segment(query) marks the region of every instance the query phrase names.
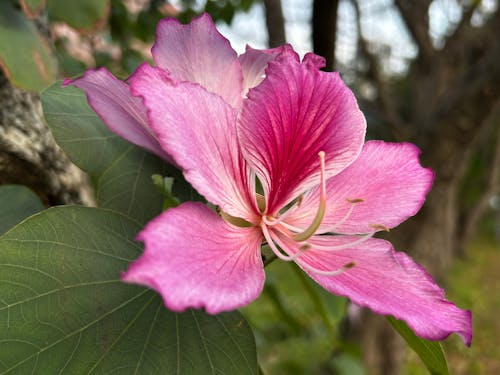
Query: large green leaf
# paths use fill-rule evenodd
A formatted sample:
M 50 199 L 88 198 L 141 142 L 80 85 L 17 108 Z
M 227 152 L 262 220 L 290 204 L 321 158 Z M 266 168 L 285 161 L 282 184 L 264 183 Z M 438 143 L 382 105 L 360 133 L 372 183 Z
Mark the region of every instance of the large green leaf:
M 106 18 L 109 12 L 110 4 L 108 0 L 80 0 L 76 1 L 60 0 L 48 0 L 48 5 L 49 15 L 52 19 L 65 22 L 71 26 L 81 31 L 93 32 L 98 28 L 105 24 Z
M 2 185 L 0 188 L 0 235 L 26 218 L 44 209 L 44 207 L 38 196 L 25 186 L 19 185 Z
M 98 206 L 105 208 L 110 208 L 123 213 L 143 223 L 147 221 L 161 212 L 163 197 L 156 189 L 151 179 L 152 174 L 167 174 L 167 166 L 165 162 L 137 147 L 132 145 L 109 131 L 99 118 L 89 106 L 82 90 L 72 87 L 61 87 L 60 83 L 56 83 L 42 92 L 41 96 L 45 117 L 57 142 L 75 164 L 94 177 Z
M 246 322 L 238 312 L 209 316 L 200 311 L 191 311 L 181 314 L 169 312 L 155 293 L 141 287 L 122 283 L 118 276 L 140 252 L 139 245 L 132 240 L 141 226 L 125 216 L 108 210 L 80 207 L 56 207 L 35 215 L 17 226 L 0 238 L 0 374 L 77 374 L 104 373 L 127 374 L 258 374 L 258 369 L 253 335 Z
M 411 329 L 404 322 L 389 316 L 387 318 L 390 323 L 405 340 L 410 347 L 416 352 L 427 368 L 432 375 L 448 375 L 449 371 L 443 349 L 440 343 L 423 339 L 415 335 Z
M 33 22 L 25 17 L 22 11 L 15 6 L 12 1 L 0 1 L 0 65 L 11 82 L 20 88 L 32 91 L 38 91 L 42 89 L 55 80 L 56 69 L 56 62 L 47 43 L 39 34 Z

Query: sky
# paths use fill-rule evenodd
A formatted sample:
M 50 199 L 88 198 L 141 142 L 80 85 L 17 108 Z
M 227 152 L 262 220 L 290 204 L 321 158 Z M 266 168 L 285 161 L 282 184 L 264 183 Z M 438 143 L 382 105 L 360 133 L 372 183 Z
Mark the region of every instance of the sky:
M 395 8 L 392 0 L 360 0 L 361 24 L 362 33 L 374 48 L 382 48 L 389 52 L 384 62 L 387 73 L 396 74 L 404 74 L 408 66 L 408 62 L 417 55 L 418 50 L 405 28 L 402 20 L 398 12 Z M 217 25 L 220 32 L 229 39 L 234 49 L 241 54 L 245 50 L 246 43 L 255 48 L 267 48 L 267 39 L 263 3 L 258 1 L 249 12 L 237 14 L 230 26 L 222 22 Z M 284 15 L 287 40 L 301 56 L 312 50 L 310 21 L 312 14 L 312 0 L 282 0 L 282 6 Z M 434 0 L 429 10 L 430 30 L 430 35 L 434 45 L 438 48 L 442 46 L 445 38 L 459 21 L 462 15 L 460 3 L 468 0 Z M 355 12 L 349 0 L 340 0 L 337 36 L 336 58 L 342 63 L 349 63 L 356 55 L 357 30 L 355 20 Z M 498 7 L 498 0 L 482 0 L 481 9 L 486 12 L 490 12 Z M 472 23 L 481 24 L 481 17 L 477 14 Z M 205 2 L 200 0 L 201 5 Z

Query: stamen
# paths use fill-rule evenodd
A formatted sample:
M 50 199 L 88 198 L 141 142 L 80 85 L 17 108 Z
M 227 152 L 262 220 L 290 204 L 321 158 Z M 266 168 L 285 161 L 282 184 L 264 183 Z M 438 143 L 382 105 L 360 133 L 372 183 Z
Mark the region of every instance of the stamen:
M 301 205 L 303 201 L 304 195 L 302 194 L 301 193 L 297 199 L 296 204 L 296 206 L 300 208 Z
M 266 224 L 263 222 L 261 222 L 261 228 L 264 236 L 269 246 L 275 255 L 280 259 L 289 262 L 289 261 L 293 261 L 299 256 L 303 253 L 302 252 L 298 252 L 292 256 L 288 256 L 283 254 L 276 246 L 270 234 Z
M 347 198 L 346 201 L 352 204 L 342 219 L 337 222 L 331 229 L 333 232 L 347 220 L 350 216 L 351 215 L 356 204 L 363 202 L 364 202 L 364 199 L 360 198 L 355 198 L 353 199 Z
M 364 199 L 360 198 L 346 198 L 347 202 L 355 204 L 353 203 L 359 203 L 364 202 Z
M 349 248 L 353 246 L 358 245 L 368 240 L 374 236 L 375 232 L 371 232 L 363 236 L 359 236 L 359 238 L 349 243 L 347 243 L 335 246 L 326 246 L 316 243 L 314 245 L 315 250 L 328 251 L 336 251 Z
M 274 226 L 281 223 L 281 219 L 277 219 L 273 217 L 270 217 L 266 215 L 264 215 L 262 216 L 262 220 L 266 225 L 270 226 Z
M 320 198 L 318 210 L 314 219 L 310 226 L 302 232 L 294 235 L 293 239 L 298 242 L 302 242 L 313 236 L 318 229 L 324 217 L 326 208 L 326 188 L 325 155 L 324 151 L 319 151 L 318 155 L 320 159 Z
M 262 217 L 262 220 L 269 226 L 275 226 L 279 224 L 293 232 L 300 232 L 304 230 L 301 228 L 296 227 L 289 224 L 284 221 L 286 218 L 286 212 L 283 216 L 282 214 L 279 218 L 270 217 L 266 215 Z
M 374 228 L 377 231 L 384 231 L 389 232 L 390 230 L 389 228 L 381 224 L 370 224 L 370 227 Z
M 301 262 L 300 266 L 306 270 L 321 276 L 337 276 L 352 268 L 356 266 L 356 262 L 350 262 L 345 264 L 340 268 L 336 270 L 327 271 L 321 270 L 318 269 L 302 262 Z
M 299 250 L 302 252 L 304 252 L 311 249 L 312 247 L 312 245 L 308 243 L 306 243 L 302 244 L 299 248 Z

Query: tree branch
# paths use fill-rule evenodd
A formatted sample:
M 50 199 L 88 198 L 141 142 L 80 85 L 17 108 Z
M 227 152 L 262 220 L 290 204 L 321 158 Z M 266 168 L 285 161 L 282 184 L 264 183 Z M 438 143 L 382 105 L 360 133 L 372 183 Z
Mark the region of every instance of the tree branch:
M 470 24 L 471 18 L 474 12 L 478 7 L 481 3 L 481 1 L 474 1 L 470 6 L 463 11 L 462 17 L 460 21 L 452 35 L 448 37 L 445 43 L 445 46 L 442 51 L 442 54 L 447 54 L 454 50 L 458 48 L 463 48 L 462 43 L 465 35 Z
M 266 19 L 266 23 L 268 34 L 268 43 L 270 48 L 276 47 L 282 45 L 286 43 L 285 24 L 282 9 L 281 0 L 264 0 L 265 15 Z
M 448 117 L 453 113 L 458 121 L 464 112 L 473 113 L 473 116 L 462 117 L 463 121 L 456 122 L 460 130 L 469 130 L 476 124 L 482 120 L 496 101 L 498 97 L 498 90 L 500 86 L 500 64 L 498 64 L 498 58 L 500 55 L 500 44 L 495 47 L 488 49 L 474 65 L 468 66 L 466 71 L 461 74 L 448 89 L 441 99 L 438 108 L 438 117 Z M 465 124 L 460 127 L 460 123 Z
M 377 88 L 378 97 L 377 98 L 384 114 L 383 119 L 390 127 L 394 137 L 397 140 L 402 140 L 408 137 L 407 133 L 409 128 L 404 122 L 399 113 L 394 98 L 389 89 L 387 80 L 382 75 L 379 61 L 376 55 L 369 50 L 368 42 L 363 36 L 361 28 L 361 15 L 358 0 L 351 0 L 356 14 L 356 25 L 359 37 L 358 40 L 360 50 L 369 63 L 369 75 L 374 81 Z
M 406 25 L 419 49 L 419 57 L 418 57 L 423 64 L 429 63 L 434 53 L 434 49 L 431 42 L 428 32 L 429 28 L 428 23 L 428 11 L 430 3 L 430 0 L 395 0 L 395 4 L 399 11 Z

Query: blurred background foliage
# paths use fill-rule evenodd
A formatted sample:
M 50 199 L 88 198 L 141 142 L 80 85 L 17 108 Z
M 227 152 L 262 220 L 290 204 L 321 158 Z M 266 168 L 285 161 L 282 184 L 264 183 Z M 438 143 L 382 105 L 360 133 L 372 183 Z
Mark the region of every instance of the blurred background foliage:
M 473 310 L 475 335 L 472 349 L 465 349 L 457 337 L 452 337 L 445 342 L 451 374 L 500 374 L 499 327 L 496 312 L 500 306 L 500 250 L 500 139 L 499 135 L 500 57 L 498 2 L 493 0 L 428 0 L 416 1 L 394 0 L 304 0 L 301 5 L 308 10 L 314 51 L 327 57 L 327 68 L 339 70 L 357 95 L 369 123 L 369 137 L 414 142 L 423 149 L 423 161 L 436 171 L 436 183 L 423 212 L 391 238 L 400 250 L 407 250 L 428 268 L 449 291 L 447 296 L 462 307 Z M 143 60 L 151 60 L 150 51 L 158 19 L 174 16 L 184 22 L 206 10 L 217 23 L 231 25 L 237 15 L 263 6 L 269 46 L 286 42 L 285 24 L 298 20 L 286 20 L 280 0 L 187 0 L 171 2 L 160 0 L 2 0 L 0 4 L 0 65 L 9 82 L 22 90 L 38 92 L 57 79 L 80 74 L 88 68 L 104 66 L 124 80 Z M 423 374 L 425 370 L 413 354 L 368 318 L 365 312 L 349 305 L 346 299 L 330 296 L 291 265 L 275 262 L 268 267 L 265 291 L 258 301 L 242 310 L 255 330 L 261 366 L 267 374 L 339 374 L 390 373 Z M 381 11 L 393 14 L 399 29 L 372 33 L 366 25 L 376 23 Z M 31 186 L 47 205 L 51 204 L 42 191 Z M 390 41 L 399 38 L 405 46 L 404 52 Z M 374 344 L 366 343 L 369 335 L 379 338 Z M 0 183 L 10 183 L 6 176 Z M 394 34 L 388 40 L 384 34 Z

